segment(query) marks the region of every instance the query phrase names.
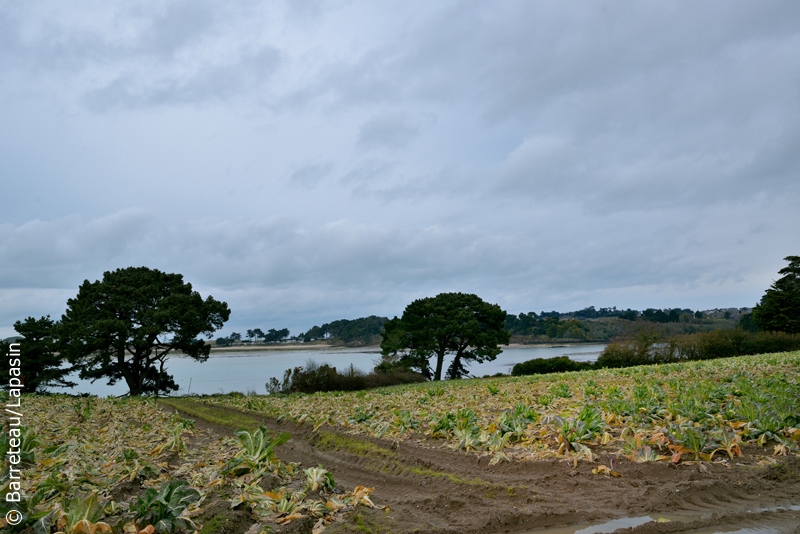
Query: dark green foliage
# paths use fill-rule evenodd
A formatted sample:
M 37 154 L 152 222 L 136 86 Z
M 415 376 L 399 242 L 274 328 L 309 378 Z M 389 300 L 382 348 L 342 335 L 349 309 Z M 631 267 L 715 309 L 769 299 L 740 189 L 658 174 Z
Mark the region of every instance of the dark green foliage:
M 541 336 L 556 339 L 566 338 L 575 339 L 584 339 L 586 327 L 580 320 L 573 318 L 562 321 L 556 312 L 544 313 L 540 316 L 532 312 L 526 314 L 514 315 L 507 315 L 504 324 L 505 329 L 514 335 Z
M 272 328 L 265 334 L 263 336 L 265 343 L 276 343 L 281 341 L 286 338 L 290 336 L 290 331 L 285 328 L 278 330 Z
M 557 373 L 561 372 L 587 370 L 594 368 L 591 362 L 578 362 L 572 361 L 568 356 L 562 356 L 544 359 L 538 358 L 514 365 L 512 369 L 511 376 L 517 376 L 539 374 Z
M 321 339 L 329 339 L 349 344 L 368 344 L 373 343 L 383 330 L 384 324 L 388 319 L 384 317 L 372 316 L 352 320 L 342 319 L 330 323 L 326 323 L 321 326 L 314 326 L 302 336 L 304 342 L 308 342 Z
M 539 316 L 534 312 L 529 312 L 527 313 L 522 313 L 517 316 L 513 314 L 507 314 L 505 321 L 505 329 L 513 334 L 524 335 L 534 334 L 539 326 Z
M 642 312 L 642 316 L 645 320 L 653 322 L 662 323 L 679 322 L 681 314 L 693 315 L 693 312 L 689 309 L 680 309 L 676 308 L 668 310 L 663 310 L 648 308 Z
M 315 325 L 304 334 L 303 335 L 303 341 L 308 342 L 321 339 L 324 339 L 328 337 L 328 328 L 329 324 L 326 323 L 321 326 Z
M 290 331 L 285 328 L 278 330 L 270 328 L 266 334 L 259 328 L 254 329 L 247 329 L 246 336 L 249 341 L 258 343 L 260 339 L 265 343 L 277 343 L 289 337 Z M 242 341 L 242 334 L 234 332 L 229 337 L 220 337 L 216 339 L 216 346 L 223 347 L 234 345 Z
M 794 334 L 800 334 L 800 256 L 789 256 L 783 259 L 790 264 L 778 272 L 784 276 L 772 284 L 753 311 L 753 320 L 759 329 L 766 331 L 776 331 Z
M 209 297 L 204 300 L 179 274 L 169 274 L 143 267 L 131 267 L 104 273 L 102 281 L 84 282 L 75 298 L 67 301 L 67 309 L 57 329 L 60 352 L 80 368 L 80 378 L 91 379 L 108 378 L 110 385 L 124 378 L 132 395 L 153 392 L 178 390 L 177 386 L 164 368 L 167 356 L 172 351 L 178 351 L 202 362 L 208 358 L 211 347 L 196 337 L 203 334 L 209 337 L 229 319 L 230 311 L 226 304 Z
M 601 308 L 600 310 L 596 310 L 594 306 L 590 306 L 578 311 L 570 312 L 570 315 L 574 317 L 590 319 L 604 317 L 616 317 L 623 313 L 621 310 L 616 310 L 616 307 L 610 308 Z
M 47 316 L 39 319 L 29 317 L 23 321 L 17 321 L 14 325 L 15 330 L 25 338 L 19 342 L 19 349 L 20 353 L 18 365 L 12 366 L 8 356 L 9 346 L 6 342 L 0 342 L 0 371 L 5 376 L 9 376 L 12 367 L 18 367 L 21 374 L 20 379 L 23 383 L 23 392 L 32 393 L 41 393 L 46 391 L 48 387 L 70 387 L 76 385 L 65 378 L 72 370 L 69 366 L 62 368 L 62 357 L 56 353 L 56 342 L 54 338 L 54 331 L 55 323 Z M 6 380 L 4 387 L 9 387 Z
M 755 332 L 759 331 L 758 327 L 755 323 L 753 319 L 753 312 L 741 315 L 738 322 L 737 327 L 745 331 L 750 332 Z
M 274 449 L 290 440 L 292 436 L 287 431 L 270 438 L 271 433 L 265 426 L 261 425 L 258 429 L 251 432 L 243 429 L 236 431 L 235 435 L 240 441 L 242 449 L 235 457 L 231 459 L 222 473 L 238 476 L 251 472 L 257 472 L 261 470 L 270 469 L 276 460 Z
M 134 510 L 136 514 L 137 523 L 142 526 L 152 525 L 157 533 L 167 533 L 179 529 L 186 529 L 197 530 L 201 528 L 188 517 L 181 517 L 181 513 L 194 502 L 200 498 L 199 492 L 189 487 L 186 481 L 173 480 L 163 483 L 158 493 L 154 488 L 147 489 L 145 493 L 137 498 L 137 504 Z
M 266 386 L 269 394 L 311 393 L 329 391 L 355 391 L 401 384 L 423 382 L 427 379 L 420 374 L 412 372 L 407 369 L 399 368 L 389 372 L 375 372 L 367 374 L 351 366 L 341 374 L 335 368 L 325 364 L 320 365 L 310 359 L 303 368 L 286 369 L 282 383 L 272 377 Z
M 651 364 L 661 362 L 656 362 L 650 351 L 650 346 L 642 346 L 634 342 L 617 342 L 608 344 L 603 352 L 595 363 L 596 368 L 617 368 Z
M 535 312 L 523 313 L 518 316 L 511 314 L 507 315 L 505 322 L 505 329 L 515 336 L 531 336 L 554 339 L 575 338 L 581 339 L 587 337 L 586 333 L 590 330 L 587 325 L 590 320 L 617 318 L 628 321 L 635 321 L 639 319 L 643 321 L 658 323 L 676 323 L 682 321 L 689 322 L 693 318 L 702 319 L 702 313 L 698 316 L 689 309 L 681 309 L 677 308 L 664 310 L 649 308 L 641 312 L 629 309 L 617 311 L 616 307 L 595 309 L 594 305 L 580 310 L 561 314 L 557 312 L 543 312 L 537 315 Z
M 428 379 L 441 380 L 445 355 L 452 354 L 453 359 L 447 371 L 447 379 L 461 378 L 466 375 L 466 365 L 472 362 L 493 361 L 501 351 L 499 344 L 508 344 L 511 335 L 504 329 L 506 314 L 498 305 L 486 303 L 474 294 L 452 293 L 442 293 L 435 297 L 416 300 L 407 306 L 402 317 L 385 322 L 381 347 L 384 357 L 392 357 L 407 351 L 409 362 Z M 436 367 L 432 375 L 428 362 L 431 357 L 435 357 Z

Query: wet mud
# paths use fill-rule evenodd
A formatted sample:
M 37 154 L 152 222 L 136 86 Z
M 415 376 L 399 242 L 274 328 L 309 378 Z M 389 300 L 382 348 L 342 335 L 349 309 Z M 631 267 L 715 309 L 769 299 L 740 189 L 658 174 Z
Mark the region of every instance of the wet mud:
M 676 465 L 665 462 L 635 463 L 625 458 L 615 458 L 617 477 L 592 473 L 600 464 L 610 466 L 612 458 L 601 452 L 595 462 L 566 460 L 555 457 L 544 461 L 504 462 L 491 466 L 487 458 L 446 448 L 441 441 L 421 435 L 401 442 L 349 434 L 326 425 L 316 431 L 307 425 L 261 417 L 251 412 L 247 417 L 256 417 L 274 432 L 291 432 L 293 439 L 276 450 L 278 458 L 307 467 L 321 464 L 333 474 L 338 485 L 348 490 L 359 485 L 376 488 L 371 500 L 389 510 L 362 510 L 345 521 L 328 526 L 325 532 L 421 533 L 425 532 L 477 534 L 510 533 L 589 534 L 596 532 L 664 533 L 759 532 L 800 533 L 800 456 L 770 457 L 771 449 L 753 446 L 743 447 L 743 456 L 722 462 L 682 463 Z M 216 436 L 232 435 L 232 426 L 211 423 L 184 412 L 184 416 L 196 418 L 198 427 Z M 214 406 L 215 415 L 224 419 L 227 413 L 233 421 L 242 412 Z M 163 406 L 173 412 L 175 406 Z

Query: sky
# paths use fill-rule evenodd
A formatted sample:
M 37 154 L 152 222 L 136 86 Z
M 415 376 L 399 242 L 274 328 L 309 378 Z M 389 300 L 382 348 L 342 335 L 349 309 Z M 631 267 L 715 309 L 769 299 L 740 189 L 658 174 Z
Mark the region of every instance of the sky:
M 227 302 L 233 314 L 220 335 L 252 328 L 289 328 L 295 334 L 333 319 L 399 315 L 415 299 L 453 291 L 473 293 L 511 313 L 576 310 L 588 307 L 705 309 L 754 306 L 790 256 L 800 253 L 800 4 L 795 1 L 496 1 L 202 1 L 97 0 L 73 3 L 34 1 L 0 3 L 0 335 L 13 335 L 12 323 L 27 316 L 59 318 L 83 281 L 101 279 L 104 271 L 138 265 L 181 274 L 202 295 Z

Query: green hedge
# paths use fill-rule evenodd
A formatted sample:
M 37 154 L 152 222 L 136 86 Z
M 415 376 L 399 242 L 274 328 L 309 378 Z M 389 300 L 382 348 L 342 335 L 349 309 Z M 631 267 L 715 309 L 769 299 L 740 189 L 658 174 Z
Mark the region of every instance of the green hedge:
M 595 363 L 595 368 L 611 368 L 650 364 L 713 359 L 746 355 L 800 350 L 800 335 L 777 332 L 748 332 L 740 329 L 736 329 L 677 336 L 673 338 L 662 340 L 655 336 L 635 336 L 630 339 L 609 344 Z
M 800 350 L 800 335 L 777 332 L 750 332 L 740 329 L 734 330 L 721 330 L 662 338 L 661 335 L 652 331 L 640 332 L 629 338 L 609 344 L 595 363 L 575 362 L 564 356 L 546 359 L 537 358 L 515 365 L 512 369 L 512 376 L 553 373 L 591 369 L 628 367 L 642 365 L 723 358 L 755 354 L 784 352 Z
M 331 391 L 355 391 L 402 384 L 421 382 L 426 381 L 425 377 L 418 373 L 407 371 L 400 371 L 388 373 L 365 373 L 351 366 L 342 373 L 338 372 L 335 367 L 325 364 L 320 365 L 313 361 L 307 361 L 305 367 L 297 367 L 285 370 L 283 383 L 272 377 L 266 386 L 270 394 L 309 393 Z
M 546 359 L 538 358 L 514 365 L 511 374 L 513 376 L 518 376 L 536 374 L 543 374 L 592 369 L 593 367 L 592 363 L 586 362 L 576 362 L 565 356 L 561 356 Z

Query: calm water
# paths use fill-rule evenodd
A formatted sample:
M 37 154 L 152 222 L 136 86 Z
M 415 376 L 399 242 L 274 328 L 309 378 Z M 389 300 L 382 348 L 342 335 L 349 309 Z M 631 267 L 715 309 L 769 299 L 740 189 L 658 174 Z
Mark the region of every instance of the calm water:
M 363 371 L 369 371 L 381 360 L 378 349 L 348 350 L 276 350 L 254 351 L 245 353 L 231 352 L 214 353 L 205 363 L 199 363 L 189 358 L 174 357 L 167 360 L 167 371 L 172 375 L 180 388 L 177 394 L 197 393 L 202 394 L 227 393 L 232 391 L 266 393 L 265 385 L 271 376 L 281 379 L 286 369 L 304 365 L 309 358 L 320 364 L 327 363 L 341 371 L 351 365 Z M 547 358 L 566 355 L 576 361 L 595 361 L 606 345 L 582 345 L 576 346 L 541 348 L 516 348 L 504 350 L 495 361 L 469 366 L 469 372 L 475 376 L 493 375 L 497 373 L 510 374 L 512 365 L 534 358 Z M 66 392 L 75 393 L 89 393 L 101 396 L 126 394 L 128 389 L 123 380 L 112 386 L 107 386 L 104 380 L 98 380 L 94 384 L 71 377 L 79 385 Z M 446 360 L 445 367 L 450 363 Z

